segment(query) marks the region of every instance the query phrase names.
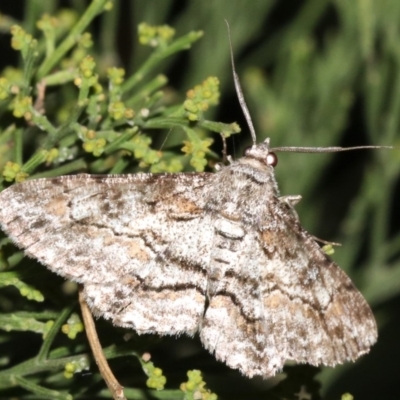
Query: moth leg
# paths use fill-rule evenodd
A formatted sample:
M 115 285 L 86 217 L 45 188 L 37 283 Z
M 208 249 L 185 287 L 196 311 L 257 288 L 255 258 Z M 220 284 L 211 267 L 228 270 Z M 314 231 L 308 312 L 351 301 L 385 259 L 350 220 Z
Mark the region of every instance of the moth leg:
M 317 237 L 313 235 L 311 235 L 313 239 L 317 242 L 318 242 L 324 245 L 332 246 L 341 246 L 341 243 L 329 241 L 327 241 L 323 239 Z
M 299 203 L 299 202 L 302 198 L 302 196 L 300 195 L 288 195 L 284 196 L 280 196 L 279 199 L 282 202 L 284 202 L 293 207 L 294 206 Z
M 232 164 L 234 162 L 232 156 L 228 155 L 224 158 L 223 162 L 218 162 L 214 167 L 217 172 Z M 229 165 L 226 165 L 227 164 Z
M 278 198 L 281 202 L 286 204 L 297 221 L 299 222 L 299 217 L 294 207 L 297 203 L 298 204 L 302 197 L 300 196 L 302 195 L 289 195 L 285 196 L 281 196 Z
M 224 134 L 221 132 L 220 134 L 222 139 L 223 147 L 222 153 L 223 159 L 222 163 L 225 165 L 226 163 L 227 165 L 227 156 L 228 158 L 227 149 L 226 138 Z

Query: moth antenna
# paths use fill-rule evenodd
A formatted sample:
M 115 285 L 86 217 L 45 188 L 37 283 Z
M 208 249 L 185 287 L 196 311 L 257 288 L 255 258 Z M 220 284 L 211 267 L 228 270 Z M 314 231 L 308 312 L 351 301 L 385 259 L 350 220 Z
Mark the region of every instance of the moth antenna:
M 253 123 L 246 103 L 244 97 L 242 89 L 240 83 L 239 78 L 236 72 L 235 68 L 232 43 L 230 32 L 230 28 L 229 24 L 227 20 L 225 20 L 227 26 L 230 51 L 232 70 L 234 81 L 235 88 L 242 111 L 244 115 L 250 131 L 252 138 L 254 144 L 256 144 L 256 135 Z
M 256 144 L 256 135 L 255 130 L 248 107 L 245 100 L 239 78 L 236 72 L 233 53 L 233 49 L 230 31 L 230 27 L 228 22 L 225 18 L 225 22 L 227 26 L 232 70 L 235 88 L 241 108 L 249 128 L 252 138 L 254 144 Z M 276 147 L 269 150 L 271 152 L 287 152 L 310 153 L 327 153 L 349 151 L 363 149 L 393 149 L 393 146 L 356 146 L 354 147 Z M 224 149 L 226 145 L 224 141 Z
M 344 147 L 279 147 L 271 148 L 269 152 L 287 152 L 308 153 L 326 153 L 339 152 L 356 150 L 363 149 L 393 149 L 393 146 L 379 146 L 370 145 L 366 146 Z

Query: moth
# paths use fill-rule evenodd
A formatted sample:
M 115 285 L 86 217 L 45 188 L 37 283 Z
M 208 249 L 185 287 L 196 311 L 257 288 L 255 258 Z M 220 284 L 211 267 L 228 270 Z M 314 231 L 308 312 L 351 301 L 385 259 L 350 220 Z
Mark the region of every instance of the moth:
M 254 143 L 239 159 L 219 168 L 215 173 L 140 174 L 111 176 L 81 175 L 33 180 L 13 185 L 0 194 L 0 226 L 18 247 L 56 273 L 83 285 L 84 296 L 94 315 L 103 317 L 117 326 L 133 329 L 140 334 L 151 333 L 162 335 L 199 334 L 202 344 L 219 360 L 249 376 L 272 377 L 282 369 L 286 360 L 312 364 L 333 366 L 358 357 L 368 352 L 377 339 L 377 327 L 370 307 L 348 277 L 320 248 L 314 237 L 301 226 L 294 207 L 300 196 L 280 196 L 274 173 L 276 158 L 268 140 L 256 145 L 254 129 L 249 121 Z M 235 83 L 242 106 L 248 121 L 248 112 L 233 65 Z
M 303 229 L 293 209 L 298 197 L 279 197 L 268 140 L 248 149 L 243 157 L 214 173 L 142 174 L 110 176 L 79 175 L 29 181 L 11 186 L 0 194 L 0 220 L 2 228 L 18 247 L 53 271 L 84 286 L 84 295 L 94 314 L 111 320 L 114 325 L 133 329 L 140 333 L 155 333 L 162 335 L 199 334 L 203 345 L 220 360 L 250 377 L 260 375 L 266 378 L 281 370 L 287 359 L 314 365 L 333 365 L 357 358 L 368 351 L 377 338 L 376 324 L 369 306 L 343 271 L 325 255 L 313 237 Z

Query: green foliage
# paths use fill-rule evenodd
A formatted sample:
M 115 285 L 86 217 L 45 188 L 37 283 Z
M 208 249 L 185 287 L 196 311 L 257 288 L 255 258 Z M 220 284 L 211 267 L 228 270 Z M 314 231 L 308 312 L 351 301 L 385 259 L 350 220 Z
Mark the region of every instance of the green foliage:
M 197 370 L 187 371 L 188 381 L 181 384 L 180 388 L 185 394 L 184 400 L 217 400 L 218 396 L 209 390 L 205 388 L 206 383 L 203 379 L 201 371 Z
M 354 400 L 354 398 L 351 394 L 347 393 L 345 393 L 344 395 L 343 393 L 341 400 Z
M 0 286 L 9 286 L 11 285 L 15 287 L 19 290 L 20 294 L 30 300 L 41 302 L 45 299 L 44 298 L 41 292 L 33 288 L 22 281 L 17 273 L 13 271 L 14 272 L 2 272 L 1 275 Z
M 288 14 L 277 1 L 254 0 L 250 3 L 238 0 L 209 2 L 192 1 L 179 8 L 171 1 L 137 0 L 133 2 L 93 0 L 89 3 L 70 0 L 70 9 L 60 9 L 57 1 L 28 0 L 25 4 L 24 21 L 0 13 L 0 34 L 11 32 L 11 46 L 20 56 L 19 66 L 7 65 L 0 74 L 0 189 L 27 179 L 77 173 L 112 173 L 202 171 L 210 168 L 220 158 L 219 133 L 227 137 L 240 131 L 238 124 L 211 121 L 222 98 L 221 115 L 230 115 L 229 121 L 240 119 L 236 98 L 227 105 L 233 86 L 225 18 L 230 22 L 236 65 L 260 140 L 270 136 L 272 146 L 328 146 L 344 144 L 394 145 L 397 149 L 359 153 L 343 158 L 330 155 L 281 154 L 276 172 L 282 195 L 301 194 L 303 199 L 296 208 L 305 228 L 323 239 L 341 242 L 332 257 L 353 279 L 375 311 L 382 337 L 396 326 L 397 307 L 392 307 L 400 292 L 400 213 L 398 209 L 400 165 L 400 65 L 399 38 L 400 1 L 394 0 L 303 0 Z M 91 358 L 78 314 L 72 314 L 75 292 L 69 293 L 59 278 L 23 255 L 2 235 L 0 243 L 0 398 L 53 399 L 110 398 Z M 148 358 L 140 354 L 162 348 L 164 341 L 156 347 L 153 339 L 137 338 L 125 344 L 122 331 L 99 319 L 106 356 L 117 376 L 122 377 L 126 396 L 133 399 L 158 398 L 162 399 L 205 398 L 225 398 L 300 399 L 302 392 L 317 398 L 369 399 L 368 382 L 378 376 L 384 398 L 385 377 L 391 375 L 384 349 L 398 348 L 397 339 L 382 341 L 360 363 L 305 374 L 306 366 L 285 370 L 288 375 L 262 383 L 228 371 L 218 372 L 211 357 L 196 362 L 179 354 Z M 250 143 L 249 134 L 234 135 L 238 148 Z M 188 382 L 182 384 L 186 371 L 200 366 L 202 370 L 188 372 Z M 169 75 L 175 76 L 174 86 L 167 84 Z M 240 153 L 233 150 L 229 152 L 234 158 Z M 32 339 L 29 350 L 23 345 Z M 205 388 L 204 377 L 212 391 Z
M 17 143 L 8 142 L 8 146 L 4 146 L 3 152 L 9 152 L 13 145 L 14 160 L 7 161 L 2 167 L 3 180 L 8 182 L 25 180 L 45 164 L 49 176 L 53 175 L 50 167 L 60 165 L 70 173 L 82 169 L 82 163 L 75 163 L 80 156 L 89 172 L 107 172 L 114 166 L 112 172 L 133 171 L 136 165 L 155 171 L 165 171 L 176 172 L 182 170 L 189 160 L 185 154 L 151 149 L 151 131 L 170 129 L 188 131 L 188 140 L 194 149 L 199 146 L 198 129 L 204 134 L 203 124 L 210 130 L 210 123 L 203 118 L 203 113 L 209 106 L 218 104 L 219 92 L 217 78 L 209 78 L 200 86 L 188 91 L 187 98 L 182 104 L 169 104 L 162 91 L 168 81 L 164 75 L 152 77 L 152 72 L 165 58 L 188 48 L 202 36 L 202 32 L 192 32 L 174 40 L 174 30 L 168 26 L 154 27 L 143 23 L 139 25 L 139 42 L 152 47 L 153 51 L 138 70 L 126 79 L 124 69 L 113 66 L 99 71 L 98 63 L 101 59 L 92 48 L 94 44 L 90 34 L 84 31 L 93 18 L 107 8 L 111 2 L 93 1 L 80 18 L 76 14 L 63 11 L 52 17 L 45 13 L 36 24 L 39 30 L 37 39 L 16 24 L 11 27 L 12 47 L 21 53 L 23 62 L 20 74 L 15 74 L 15 78 L 1 77 L 1 96 L 4 110 L 10 110 L 15 118 L 25 120 L 35 134 L 35 139 L 31 145 L 35 149 L 28 160 L 23 161 L 24 137 Z M 212 154 L 206 145 L 200 150 L 185 153 L 191 154 L 190 164 L 198 171 L 203 171 L 207 164 L 206 156 Z M 230 133 L 238 131 L 236 124 L 232 126 L 226 124 L 223 129 Z M 57 104 L 49 109 L 48 100 L 57 94 Z M 12 129 L 16 121 L 12 121 L 6 129 Z M 88 157 L 86 152 L 96 158 L 104 157 L 98 160 Z M 64 37 L 59 35 L 67 33 L 66 28 L 71 32 Z M 67 164 L 66 159 L 74 159 Z M 25 136 L 22 130 L 18 135 Z

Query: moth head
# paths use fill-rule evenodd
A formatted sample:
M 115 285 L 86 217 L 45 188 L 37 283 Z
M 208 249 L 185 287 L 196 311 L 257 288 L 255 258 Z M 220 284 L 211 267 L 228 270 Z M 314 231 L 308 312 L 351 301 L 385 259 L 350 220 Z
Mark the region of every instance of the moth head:
M 276 154 L 270 150 L 269 145 L 270 140 L 268 137 L 263 143 L 259 144 L 255 144 L 245 149 L 244 154 L 245 157 L 255 159 L 264 164 L 272 167 L 276 166 L 278 162 L 278 158 Z

